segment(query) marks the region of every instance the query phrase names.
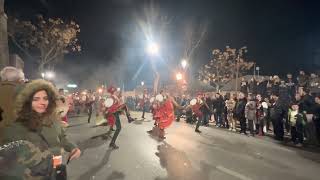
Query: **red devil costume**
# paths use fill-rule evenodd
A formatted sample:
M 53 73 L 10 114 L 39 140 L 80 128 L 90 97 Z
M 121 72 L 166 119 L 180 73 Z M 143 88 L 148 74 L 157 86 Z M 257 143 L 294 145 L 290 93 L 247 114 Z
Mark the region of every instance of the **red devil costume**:
M 200 126 L 203 121 L 204 116 L 203 115 L 202 109 L 205 108 L 206 108 L 210 109 L 203 98 L 203 94 L 199 92 L 197 95 L 196 102 L 195 104 L 191 105 L 190 104 L 193 113 L 196 117 L 197 118 L 197 122 L 195 132 L 200 133 L 202 132 L 199 129 Z
M 106 113 L 106 119 L 107 119 L 110 126 L 111 128 L 114 124 L 116 125 L 116 129 L 109 146 L 112 148 L 116 149 L 119 148 L 115 143 L 116 140 L 120 132 L 121 128 L 120 115 L 123 111 L 125 112 L 129 123 L 131 123 L 133 120 L 130 116 L 127 106 L 123 103 L 121 101 L 116 93 L 117 89 L 114 87 L 112 86 L 108 88 L 108 91 L 111 95 L 110 99 L 111 98 L 113 99 L 113 103 L 110 107 L 106 108 L 105 115 Z
M 164 137 L 165 131 L 163 131 L 171 125 L 175 118 L 174 113 L 174 104 L 175 102 L 170 98 L 166 98 L 168 99 L 164 99 L 164 102 L 159 102 L 155 100 L 152 109 L 153 118 L 155 121 L 155 126 L 152 131 L 148 131 L 148 133 L 152 133 L 156 128 L 159 129 L 159 138 L 164 139 L 165 139 L 165 135 Z

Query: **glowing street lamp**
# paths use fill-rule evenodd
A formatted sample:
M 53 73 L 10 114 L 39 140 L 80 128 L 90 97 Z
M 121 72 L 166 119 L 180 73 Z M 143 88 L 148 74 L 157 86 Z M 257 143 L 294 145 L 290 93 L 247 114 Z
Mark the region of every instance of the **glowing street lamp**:
M 45 78 L 45 73 L 41 73 L 42 80 L 43 79 Z
M 102 87 L 101 89 L 100 87 L 98 90 L 98 94 L 99 92 L 101 94 L 103 91 Z
M 144 86 L 144 81 L 142 81 L 141 84 L 141 86 Z
M 182 74 L 181 73 L 177 73 L 176 75 L 176 79 L 179 81 L 180 80 L 182 80 Z
M 185 69 L 187 65 L 187 62 L 184 58 L 181 62 L 182 68 Z
M 159 47 L 158 44 L 157 44 L 153 42 L 151 43 L 147 46 L 147 52 L 151 55 L 157 55 L 159 51 Z
M 67 87 L 70 88 L 76 88 L 79 87 L 75 84 L 68 84 Z
M 50 72 L 46 72 L 45 76 L 49 79 L 50 79 L 54 78 L 55 74 L 53 72 L 49 71 Z

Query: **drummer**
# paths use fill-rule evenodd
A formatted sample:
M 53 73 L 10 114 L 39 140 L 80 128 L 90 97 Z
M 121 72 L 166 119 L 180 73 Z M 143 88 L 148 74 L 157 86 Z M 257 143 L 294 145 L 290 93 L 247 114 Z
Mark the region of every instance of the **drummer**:
M 197 98 L 191 100 L 189 105 L 188 108 L 191 108 L 193 113 L 196 117 L 197 118 L 197 122 L 195 130 L 195 132 L 200 133 L 202 132 L 199 129 L 199 128 L 202 123 L 204 118 L 203 111 L 206 108 L 210 110 L 209 106 L 206 103 L 203 98 L 205 98 L 204 97 L 203 93 L 199 92 L 197 95 Z
M 110 87 L 109 87 L 107 91 L 111 94 L 110 98 L 107 98 L 105 102 L 106 110 L 106 112 L 105 113 L 108 120 L 108 122 L 111 128 L 114 124 L 116 125 L 116 129 L 111 141 L 109 145 L 109 147 L 113 149 L 117 149 L 119 148 L 115 143 L 116 140 L 121 130 L 120 114 L 124 111 L 127 117 L 129 123 L 130 123 L 135 120 L 131 117 L 127 107 L 122 101 L 121 99 L 121 95 L 120 91 L 116 88 L 112 86 Z
M 157 95 L 155 99 L 156 104 L 155 102 L 153 117 L 156 121 L 155 125 L 157 125 L 150 131 L 147 132 L 152 134 L 153 130 L 159 130 L 159 132 L 158 137 L 161 139 L 165 139 L 165 129 L 169 127 L 172 123 L 175 118 L 174 113 L 174 107 L 182 109 L 182 107 L 170 96 L 162 91 Z

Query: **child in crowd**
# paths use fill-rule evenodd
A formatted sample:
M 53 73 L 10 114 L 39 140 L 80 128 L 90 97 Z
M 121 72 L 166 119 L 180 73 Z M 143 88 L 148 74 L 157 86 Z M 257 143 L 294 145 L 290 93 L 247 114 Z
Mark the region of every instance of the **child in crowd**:
M 303 141 L 303 126 L 305 122 L 305 115 L 299 112 L 299 107 L 298 103 L 294 102 L 291 106 L 291 109 L 289 109 L 288 115 L 290 127 L 292 142 L 298 147 L 302 147 Z

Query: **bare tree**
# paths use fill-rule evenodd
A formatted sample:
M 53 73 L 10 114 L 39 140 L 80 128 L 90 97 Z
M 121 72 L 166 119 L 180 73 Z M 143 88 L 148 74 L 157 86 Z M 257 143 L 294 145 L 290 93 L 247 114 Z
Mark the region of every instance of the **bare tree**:
M 39 14 L 34 22 L 28 21 L 21 21 L 15 18 L 10 18 L 8 24 L 8 35 L 13 43 L 25 54 L 30 57 L 35 57 L 38 61 L 38 71 L 42 73 L 45 68 L 54 66 L 58 61 L 63 59 L 64 54 L 72 52 L 77 52 L 81 51 L 81 47 L 78 41 L 77 36 L 80 31 L 80 26 L 73 21 L 65 22 L 59 18 L 53 19 L 49 18 L 48 20 L 45 19 Z
M 207 32 L 208 24 L 205 22 L 199 22 L 199 23 L 194 20 L 193 21 L 189 21 L 186 25 L 184 29 L 185 34 L 184 35 L 184 39 L 183 58 L 189 61 L 190 64 L 192 60 L 192 58 L 195 52 L 199 47 Z
M 215 49 L 212 51 L 213 59 L 209 61 L 209 63 L 205 65 L 200 69 L 199 74 L 199 80 L 204 81 L 202 82 L 208 83 L 216 87 L 217 91 L 226 83 L 232 79 L 237 78 L 245 73 L 254 66 L 254 62 L 250 62 L 246 60 L 245 54 L 248 52 L 247 47 L 243 47 L 239 49 L 232 49 L 228 45 L 224 51 L 219 49 Z

